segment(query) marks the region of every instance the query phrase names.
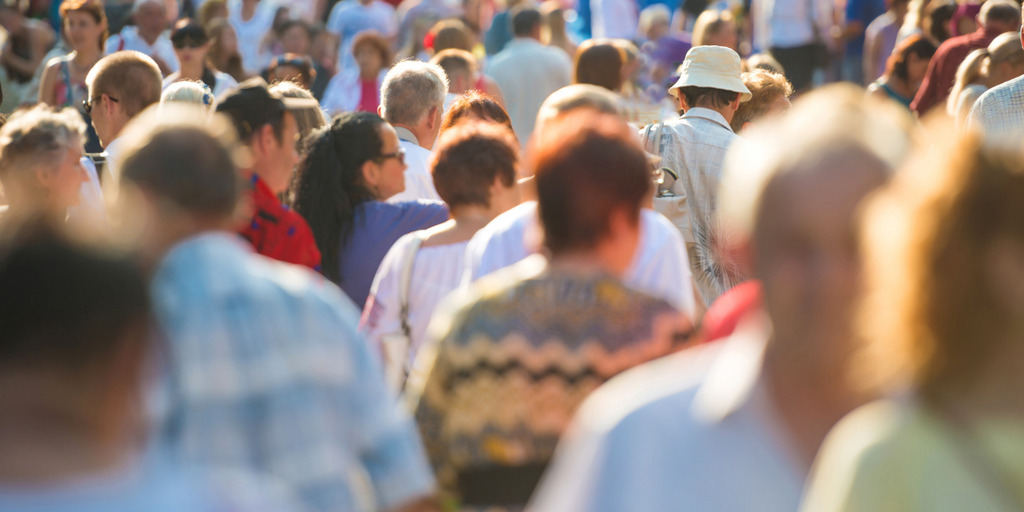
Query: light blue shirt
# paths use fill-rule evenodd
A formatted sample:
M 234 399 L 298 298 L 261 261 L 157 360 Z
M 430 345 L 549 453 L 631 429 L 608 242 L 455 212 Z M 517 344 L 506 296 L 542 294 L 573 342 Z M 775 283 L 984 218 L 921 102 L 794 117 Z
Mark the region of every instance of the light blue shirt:
M 350 470 L 362 467 L 370 478 L 378 508 L 387 509 L 433 491 L 433 478 L 413 423 L 398 409 L 383 380 L 380 364 L 356 330 L 359 313 L 337 287 L 307 268 L 274 261 L 258 255 L 233 233 L 211 232 L 186 240 L 171 249 L 159 266 L 152 282 L 154 309 L 167 345 L 168 405 L 161 423 L 160 439 L 189 461 L 221 467 L 237 467 L 271 475 L 283 480 L 310 510 L 342 511 L 356 508 Z
M 715 512 L 795 512 L 799 506 L 806 473 L 765 391 L 761 371 L 766 334 L 761 326 L 739 331 L 727 340 L 681 352 L 630 370 L 597 390 L 584 403 L 562 441 L 529 510 L 537 512 L 667 511 L 676 510 Z

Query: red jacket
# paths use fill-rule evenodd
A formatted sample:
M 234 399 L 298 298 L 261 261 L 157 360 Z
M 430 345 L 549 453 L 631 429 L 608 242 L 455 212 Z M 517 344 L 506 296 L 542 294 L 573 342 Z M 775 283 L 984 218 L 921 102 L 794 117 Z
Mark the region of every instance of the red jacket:
M 992 40 L 1002 32 L 988 31 L 980 28 L 973 33 L 951 38 L 941 44 L 932 58 L 927 69 L 925 77 L 910 108 L 922 117 L 932 108 L 939 105 L 943 105 L 955 83 L 956 73 L 959 66 L 973 50 L 987 47 Z
M 282 204 L 261 178 L 254 174 L 251 179 L 254 215 L 251 221 L 239 233 L 250 242 L 258 253 L 277 260 L 306 266 L 320 271 L 321 255 L 309 226 L 300 215 Z

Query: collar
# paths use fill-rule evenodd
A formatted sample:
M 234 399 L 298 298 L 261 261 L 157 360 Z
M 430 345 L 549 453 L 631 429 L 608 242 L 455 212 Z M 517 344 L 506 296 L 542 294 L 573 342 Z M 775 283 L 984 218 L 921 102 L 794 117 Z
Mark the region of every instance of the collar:
M 506 48 L 516 46 L 543 46 L 539 41 L 531 37 L 515 37 L 505 45 Z
M 770 333 L 770 323 L 764 314 L 753 316 L 739 325 L 734 334 L 721 341 L 722 347 L 697 391 L 693 403 L 694 414 L 711 422 L 721 422 L 741 409 L 749 407 L 760 409 L 770 405 L 765 394 L 762 371 L 764 353 Z
M 249 182 L 253 189 L 253 198 L 255 206 L 262 209 L 279 209 L 283 207 L 277 197 L 265 182 L 256 174 L 250 172 Z
M 732 128 L 721 113 L 715 110 L 701 107 L 695 107 L 688 110 L 682 117 L 685 119 L 703 119 L 714 122 L 718 124 L 732 132 Z
M 419 144 L 418 139 L 412 131 L 405 127 L 399 126 L 393 126 L 396 132 L 399 140 L 411 143 L 423 147 Z

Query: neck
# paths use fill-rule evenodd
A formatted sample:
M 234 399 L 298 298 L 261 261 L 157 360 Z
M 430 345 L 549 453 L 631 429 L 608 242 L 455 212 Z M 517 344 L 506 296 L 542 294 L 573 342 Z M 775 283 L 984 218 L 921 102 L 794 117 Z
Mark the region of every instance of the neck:
M 399 138 L 418 145 L 425 148 L 429 149 L 420 142 L 420 135 L 414 127 L 402 124 L 392 124 L 398 133 Z
M 152 45 L 157 41 L 160 36 L 162 32 L 160 31 L 152 33 L 146 33 L 141 30 L 137 33 L 146 41 L 147 44 Z
M 583 275 L 608 275 L 619 276 L 620 272 L 602 256 L 601 251 L 577 251 L 561 254 L 550 258 L 550 267 L 559 271 Z
M 241 10 L 242 18 L 246 20 L 251 19 L 255 13 L 258 5 L 258 1 L 243 1 Z
M 1024 395 L 1024 381 L 1018 377 L 1023 373 L 1024 349 L 1019 342 L 1021 335 L 1000 335 L 989 343 L 1000 349 L 989 355 L 987 359 L 971 378 L 952 382 L 936 394 L 940 396 L 941 405 L 955 415 L 966 419 L 975 418 L 1008 418 L 1019 422 L 1024 420 L 1024 403 L 1019 398 Z
M 46 381 L 47 377 L 36 375 L 4 376 L 4 392 L 0 392 L 0 451 L 0 482 L 19 484 L 41 484 L 109 471 L 124 463 L 131 450 L 128 429 L 118 433 L 105 432 L 101 426 L 104 422 L 88 416 L 88 410 L 96 407 L 75 407 L 67 404 L 68 389 Z
M 373 70 L 360 71 L 360 78 L 367 81 L 376 79 L 380 73 L 379 69 Z
M 766 346 L 763 372 L 768 394 L 789 434 L 797 453 L 805 468 L 809 469 L 812 461 L 826 435 L 837 422 L 854 408 L 862 403 L 862 399 L 850 390 L 843 380 L 843 372 L 829 372 L 817 367 L 811 362 L 793 354 L 774 339 Z
M 203 63 L 199 60 L 195 60 L 191 62 L 188 62 L 187 65 L 183 63 L 180 68 L 179 79 L 198 81 L 201 81 L 204 69 Z
M 102 49 L 94 46 L 88 46 L 90 47 L 75 50 L 75 56 L 72 58 L 75 65 L 81 68 L 85 68 L 86 67 L 91 68 L 103 55 Z

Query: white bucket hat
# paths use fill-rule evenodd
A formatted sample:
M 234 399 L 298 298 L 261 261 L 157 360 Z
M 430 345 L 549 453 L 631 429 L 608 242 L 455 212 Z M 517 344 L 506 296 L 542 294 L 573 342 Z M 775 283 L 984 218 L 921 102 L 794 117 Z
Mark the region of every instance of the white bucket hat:
M 740 56 L 731 49 L 720 46 L 697 46 L 690 49 L 679 69 L 680 73 L 679 79 L 668 91 L 674 96 L 678 95 L 677 87 L 691 86 L 712 88 L 740 93 L 740 102 L 745 102 L 751 99 L 752 95 L 741 79 L 742 70 Z

